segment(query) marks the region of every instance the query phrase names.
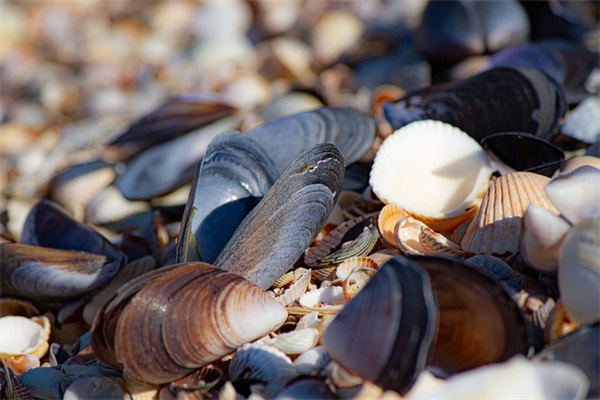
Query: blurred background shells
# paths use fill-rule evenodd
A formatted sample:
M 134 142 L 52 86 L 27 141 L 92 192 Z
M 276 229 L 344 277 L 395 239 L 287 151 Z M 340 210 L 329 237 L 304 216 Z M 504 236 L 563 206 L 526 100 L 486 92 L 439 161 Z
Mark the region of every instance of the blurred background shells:
M 27 321 L 34 339 L 1 325 L 0 398 L 385 398 L 470 395 L 593 398 L 599 397 L 598 227 L 600 134 L 599 4 L 593 0 L 487 1 L 456 0 L 356 1 L 253 1 L 201 2 L 188 0 L 173 2 L 0 2 L 0 53 L 0 319 Z M 435 200 L 462 210 L 462 215 L 440 221 L 417 211 Z M 451 134 L 430 136 L 423 124 L 454 127 L 465 140 L 448 141 Z M 415 142 L 389 150 L 397 133 L 415 127 Z M 387 190 L 396 186 L 401 197 L 417 196 L 416 204 L 390 201 Z M 19 339 L 19 352 L 5 351 L 6 339 Z M 374 179 L 389 156 L 385 183 Z M 463 151 L 468 147 L 478 155 L 478 168 Z M 452 172 L 456 186 L 439 183 Z M 407 176 L 414 184 L 398 185 Z

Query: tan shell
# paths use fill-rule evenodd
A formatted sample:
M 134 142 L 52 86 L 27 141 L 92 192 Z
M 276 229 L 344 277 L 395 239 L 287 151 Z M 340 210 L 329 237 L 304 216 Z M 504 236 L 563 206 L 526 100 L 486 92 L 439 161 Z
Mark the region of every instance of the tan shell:
M 403 209 L 394 204 L 387 204 L 381 211 L 378 218 L 378 225 L 379 231 L 381 235 L 389 245 L 396 247 L 398 246 L 396 242 L 395 231 L 395 227 L 398 221 L 403 218 L 410 216 Z
M 378 267 L 377 268 L 381 267 L 384 264 L 392 258 L 397 254 L 400 254 L 399 250 L 395 249 L 383 249 L 369 255 L 369 259 L 370 258 L 375 261 Z
M 458 245 L 439 233 L 426 226 L 421 228 L 419 236 L 419 241 L 425 251 L 425 254 L 430 255 L 440 254 L 461 257 L 464 255 L 464 251 Z
M 493 181 L 485 194 L 479 211 L 469 227 L 461 243 L 464 250 L 471 253 L 501 255 L 513 254 L 517 252 L 521 230 L 522 218 L 529 204 L 535 204 L 553 213 L 558 215 L 558 211 L 552 204 L 546 195 L 543 187 L 551 180 L 547 177 L 529 172 L 517 172 L 504 175 Z
M 492 170 L 484 150 L 475 140 L 459 129 L 440 121 L 424 120 L 411 123 L 397 130 L 383 142 L 375 158 L 370 175 L 370 183 L 373 191 L 382 202 L 389 204 L 396 204 L 408 213 L 421 220 L 433 229 L 440 231 L 451 230 L 466 220 L 471 219 L 477 210 L 487 186 Z
M 346 260 L 338 266 L 336 270 L 336 274 L 337 278 L 341 279 L 345 279 L 351 274 L 353 270 L 358 269 L 364 269 L 366 268 L 376 270 L 379 266 L 376 261 L 369 257 L 354 257 Z
M 577 156 L 570 159 L 564 164 L 560 171 L 560 175 L 564 175 L 569 173 L 580 167 L 585 166 L 590 166 L 600 170 L 600 157 L 585 155 L 583 156 Z
M 412 217 L 406 217 L 397 222 L 395 234 L 397 244 L 401 251 L 407 254 L 422 255 L 448 255 L 457 257 L 461 257 L 465 254 L 460 247 L 442 235 L 436 232 L 420 221 Z

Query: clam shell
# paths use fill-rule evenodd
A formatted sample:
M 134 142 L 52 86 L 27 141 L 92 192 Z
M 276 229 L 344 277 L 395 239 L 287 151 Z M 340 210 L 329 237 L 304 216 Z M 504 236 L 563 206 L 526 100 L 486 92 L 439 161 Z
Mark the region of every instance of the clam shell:
M 50 330 L 50 322 L 46 316 L 28 318 L 17 316 L 6 316 L 0 318 L 0 326 L 3 333 L 0 338 L 0 358 L 6 359 L 12 356 L 19 356 L 25 354 L 30 354 L 38 358 L 42 358 L 48 350 L 49 346 Z
M 338 150 L 332 144 L 320 144 L 306 151 L 289 165 L 262 200 L 241 223 L 231 239 L 215 261 L 217 267 L 240 275 L 266 289 L 290 269 L 322 229 L 335 203 L 342 184 L 344 167 L 342 157 Z
M 558 281 L 561 299 L 572 318 L 579 323 L 593 323 L 600 320 L 600 218 L 587 219 L 575 226 L 568 234 L 564 240 L 559 257 Z
M 210 143 L 202 160 L 198 165 L 182 221 L 177 252 L 177 262 L 204 261 L 210 263 L 214 261 L 230 239 L 238 226 L 247 215 L 265 195 L 277 178 L 278 172 L 268 154 L 251 138 L 234 131 L 222 133 L 214 138 Z
M 259 380 L 263 382 L 269 382 L 279 377 L 292 377 L 298 375 L 290 358 L 281 351 L 272 346 L 261 344 L 251 344 L 247 343 L 240 347 L 234 355 L 229 364 L 229 376 L 231 380 L 252 379 Z
M 21 354 L 17 355 L 12 355 L 2 359 L 5 363 L 6 367 L 11 369 L 13 373 L 17 376 L 26 371 L 32 369 L 40 367 L 40 359 L 36 356 L 32 354 Z
M 471 217 L 477 210 L 487 186 L 492 171 L 484 151 L 479 144 L 459 129 L 439 121 L 416 121 L 396 131 L 383 142 L 375 158 L 370 177 L 370 183 L 375 194 L 385 203 L 396 205 L 436 230 L 450 230 Z
M 237 275 L 224 272 L 204 263 L 191 263 L 153 271 L 133 280 L 122 288 L 112 300 L 100 312 L 92 329 L 92 345 L 100 361 L 107 364 L 121 366 L 130 378 L 144 382 L 158 384 L 172 381 L 227 354 L 240 345 L 264 335 L 283 323 L 287 315 L 286 311 L 263 290 Z M 261 315 L 260 320 L 255 319 L 255 315 Z
M 323 342 L 332 359 L 350 371 L 375 383 L 385 389 L 393 389 L 402 394 L 408 390 L 424 367 L 429 349 L 435 335 L 435 325 L 437 317 L 433 295 L 427 274 L 416 264 L 400 256 L 396 256 L 381 267 L 368 283 L 340 312 L 331 323 L 325 332 Z
M 470 225 L 461 243 L 462 248 L 468 252 L 479 254 L 505 255 L 517 252 L 521 230 L 522 218 L 529 204 L 537 205 L 555 214 L 559 213 L 545 194 L 544 187 L 550 181 L 547 177 L 527 172 L 516 172 L 499 177 L 491 183 L 481 203 L 481 207 L 475 218 Z
M 600 170 L 590 166 L 583 166 L 567 174 L 556 177 L 544 188 L 547 195 L 551 202 L 560 212 L 563 217 L 572 224 L 577 224 L 586 218 L 595 218 L 600 217 Z
M 379 214 L 378 219 L 378 225 L 379 231 L 381 235 L 389 245 L 395 247 L 397 246 L 395 234 L 395 229 L 396 225 L 399 220 L 408 216 L 408 214 L 401 208 L 394 204 L 386 204 L 382 209 Z
M 558 255 L 562 240 L 571 228 L 571 225 L 564 219 L 544 209 L 530 203 L 523 217 L 522 230 L 519 245 L 519 250 L 521 255 L 527 264 L 536 270 L 547 273 L 556 273 L 558 266 Z

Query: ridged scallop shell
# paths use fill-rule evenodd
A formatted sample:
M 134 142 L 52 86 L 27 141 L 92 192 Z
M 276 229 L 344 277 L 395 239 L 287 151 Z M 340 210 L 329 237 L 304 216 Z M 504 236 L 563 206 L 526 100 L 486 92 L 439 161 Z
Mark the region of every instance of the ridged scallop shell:
M 291 304 L 302 296 L 306 291 L 310 283 L 311 275 L 310 271 L 306 270 L 301 277 L 296 280 L 283 294 L 275 298 L 275 301 L 277 301 L 283 305 L 286 306 Z
M 557 215 L 557 210 L 547 197 L 543 187 L 551 180 L 544 176 L 527 172 L 517 172 L 504 175 L 493 181 L 485 194 L 479 211 L 467 230 L 461 244 L 466 253 L 502 255 L 517 253 L 521 230 L 522 218 L 529 204 L 535 204 Z
M 299 300 L 300 305 L 306 308 L 318 310 L 321 309 L 340 309 L 344 301 L 344 296 L 342 287 L 336 286 L 331 286 L 329 287 L 316 289 L 306 292 Z
M 383 249 L 369 255 L 369 259 L 370 258 L 374 261 L 375 261 L 378 266 L 378 268 L 380 267 L 396 255 L 401 253 L 400 252 L 400 251 L 396 249 Z
M 597 322 L 600 318 L 600 218 L 587 219 L 575 226 L 566 237 L 560 250 L 558 274 L 558 282 L 562 300 L 569 314 L 576 321 L 583 324 Z
M 439 121 L 426 120 L 414 122 L 401 128 L 387 138 L 381 146 L 375 158 L 370 176 L 370 184 L 377 197 L 385 203 L 397 205 L 435 230 L 450 230 L 472 217 L 477 210 L 487 186 L 492 171 L 485 152 L 478 143 L 461 130 Z
M 446 255 L 458 257 L 462 257 L 464 255 L 464 251 L 458 245 L 439 233 L 426 226 L 421 228 L 418 238 L 420 243 L 424 250 L 424 254 L 431 255 Z
M 381 235 L 390 246 L 397 247 L 396 239 L 395 234 L 395 228 L 398 221 L 403 218 L 409 216 L 403 209 L 394 204 L 388 204 L 382 208 L 378 217 L 378 225 L 379 231 Z
M 281 351 L 272 346 L 261 344 L 253 344 L 247 343 L 240 347 L 234 355 L 229 364 L 229 378 L 234 381 L 242 379 L 253 379 L 268 382 L 282 376 L 291 377 L 298 375 L 290 358 Z
M 379 266 L 372 258 L 368 257 L 354 257 L 346 260 L 342 263 L 336 268 L 336 275 L 338 279 L 346 279 L 353 270 L 358 269 L 371 269 L 376 270 Z
M 316 346 L 320 338 L 320 335 L 318 330 L 314 328 L 303 328 L 280 334 L 271 339 L 265 340 L 263 343 L 274 347 L 286 354 L 290 355 L 301 354 L 310 349 Z
M 92 345 L 99 360 L 108 365 L 123 369 L 130 378 L 144 382 L 158 384 L 172 381 L 229 353 L 242 344 L 263 336 L 283 323 L 287 316 L 286 310 L 263 290 L 235 274 L 228 273 L 203 263 L 193 263 L 172 266 L 149 272 L 131 281 L 120 289 L 112 300 L 99 313 L 92 328 Z
M 345 278 L 342 285 L 344 292 L 344 297 L 346 301 L 348 301 L 357 295 L 360 290 L 366 285 L 371 278 L 376 272 L 376 270 L 372 268 L 354 268 Z

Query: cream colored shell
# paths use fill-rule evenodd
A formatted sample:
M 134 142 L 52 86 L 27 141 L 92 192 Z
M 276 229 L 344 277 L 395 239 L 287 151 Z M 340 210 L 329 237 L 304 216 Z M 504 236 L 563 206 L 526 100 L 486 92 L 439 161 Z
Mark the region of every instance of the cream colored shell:
M 388 137 L 382 144 L 375 158 L 370 177 L 370 183 L 375 194 L 385 203 L 397 205 L 435 230 L 441 231 L 450 230 L 472 217 L 477 210 L 488 184 L 492 171 L 487 157 L 482 147 L 464 132 L 457 128 L 439 121 L 426 120 L 411 123 L 401 128 Z

